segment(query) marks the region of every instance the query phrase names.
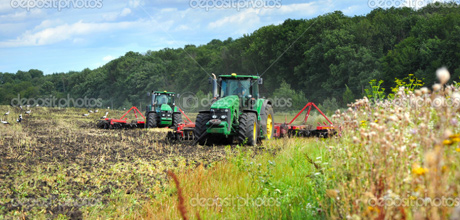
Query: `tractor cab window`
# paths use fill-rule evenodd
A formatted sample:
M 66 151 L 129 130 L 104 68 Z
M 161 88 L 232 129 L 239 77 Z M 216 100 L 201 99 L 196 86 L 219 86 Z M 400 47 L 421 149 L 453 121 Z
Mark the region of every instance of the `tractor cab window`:
M 160 95 L 156 95 L 155 98 L 155 103 L 156 105 L 160 105 L 165 104 L 172 105 L 172 97 L 168 95 L 162 94 Z
M 250 80 L 241 80 L 231 79 L 223 79 L 221 83 L 221 97 L 224 97 L 233 95 L 237 95 L 241 97 L 246 97 L 251 94 L 250 88 L 251 86 Z

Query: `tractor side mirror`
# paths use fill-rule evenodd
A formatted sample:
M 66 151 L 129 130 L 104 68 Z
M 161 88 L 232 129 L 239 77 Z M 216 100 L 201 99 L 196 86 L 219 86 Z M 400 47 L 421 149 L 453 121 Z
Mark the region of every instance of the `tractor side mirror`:
M 208 84 L 212 84 L 212 77 L 209 77 L 208 80 Z
M 147 92 L 147 96 L 150 96 L 150 92 Z
M 258 83 L 259 85 L 263 84 L 263 79 L 262 78 L 258 78 Z

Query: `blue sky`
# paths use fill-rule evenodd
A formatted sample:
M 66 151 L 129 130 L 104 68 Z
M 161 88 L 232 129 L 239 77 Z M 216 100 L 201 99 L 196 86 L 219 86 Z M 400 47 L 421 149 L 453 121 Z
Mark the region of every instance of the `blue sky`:
M 303 1 L 297 0 L 290 1 L 284 0 L 238 0 L 247 2 L 252 1 L 265 1 L 270 7 L 245 7 L 243 3 L 243 8 L 230 7 L 224 8 L 201 8 L 195 2 L 204 0 L 64 0 L 62 5 L 70 8 L 59 8 L 48 3 L 56 0 L 0 0 L 0 72 L 15 72 L 19 70 L 40 69 L 46 74 L 58 72 L 79 71 L 87 67 L 93 69 L 103 65 L 111 60 L 121 56 L 130 51 L 143 53 L 149 50 L 158 50 L 164 48 L 178 48 L 188 44 L 202 45 L 214 39 L 224 40 L 229 37 L 238 38 L 266 25 L 282 23 L 285 19 L 307 19 L 338 10 L 342 11 L 349 16 L 366 14 L 372 10 L 369 6 L 367 0 L 334 0 Z M 88 8 L 77 8 L 69 5 L 71 1 L 78 2 L 82 7 L 84 2 L 91 4 Z M 227 0 L 205 0 L 211 3 L 221 3 Z M 41 6 L 27 8 L 23 1 L 31 6 L 41 4 Z

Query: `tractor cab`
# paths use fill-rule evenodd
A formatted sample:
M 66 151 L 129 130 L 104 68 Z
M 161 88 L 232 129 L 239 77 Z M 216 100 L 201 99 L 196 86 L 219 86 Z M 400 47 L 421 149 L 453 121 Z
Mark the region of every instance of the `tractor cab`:
M 233 74 L 231 75 L 226 75 L 220 76 L 217 83 L 220 91 L 218 91 L 217 98 L 224 98 L 231 96 L 238 96 L 239 100 L 239 104 L 241 108 L 248 109 L 254 109 L 256 103 L 255 102 L 259 97 L 259 90 L 258 86 L 261 78 L 256 76 L 240 75 Z
M 251 75 L 238 75 L 233 73 L 229 75 L 221 75 L 217 78 L 214 74 L 210 81 L 212 85 L 213 103 L 208 111 L 200 111 L 197 117 L 195 125 L 195 133 L 198 143 L 202 144 L 206 143 L 211 144 L 222 141 L 230 143 L 237 138 L 240 144 L 244 144 L 255 145 L 260 139 L 271 139 L 273 135 L 273 110 L 270 101 L 259 97 L 259 84 L 262 84 L 262 77 Z

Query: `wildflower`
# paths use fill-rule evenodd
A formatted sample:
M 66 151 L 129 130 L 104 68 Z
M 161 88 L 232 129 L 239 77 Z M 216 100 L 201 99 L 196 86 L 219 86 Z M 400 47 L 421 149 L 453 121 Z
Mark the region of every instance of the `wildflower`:
M 427 94 L 429 91 L 430 90 L 426 87 L 422 87 L 420 90 L 423 94 Z
M 397 116 L 393 115 L 389 116 L 391 117 L 388 117 L 389 120 L 397 122 L 395 121 L 399 121 L 399 118 Z
M 339 190 L 333 189 L 327 189 L 326 191 L 326 195 L 331 198 L 336 198 L 338 196 Z
M 436 75 L 441 84 L 443 85 L 448 82 L 448 81 L 450 78 L 450 74 L 446 67 L 443 67 L 441 68 L 436 71 Z
M 437 91 L 441 89 L 441 85 L 439 84 L 434 84 L 432 87 L 434 91 Z
M 361 141 L 356 137 L 355 136 L 352 138 L 354 143 L 357 144 Z
M 456 151 L 459 152 L 460 152 L 460 148 L 456 148 Z
M 449 139 L 447 139 L 443 141 L 443 145 L 452 145 L 453 143 L 453 141 Z
M 448 129 L 447 128 L 444 132 L 444 139 L 446 139 L 450 137 L 452 135 L 453 135 L 452 131 Z
M 416 168 L 414 168 L 412 169 L 412 173 L 413 173 L 419 176 L 424 175 L 428 170 L 424 168 L 420 167 Z

